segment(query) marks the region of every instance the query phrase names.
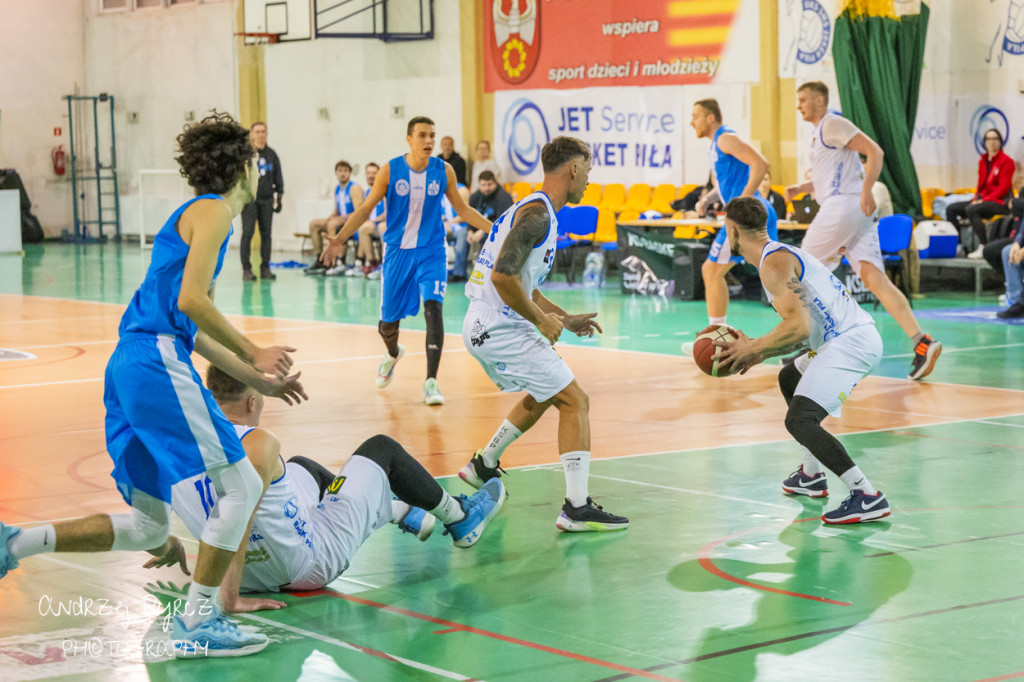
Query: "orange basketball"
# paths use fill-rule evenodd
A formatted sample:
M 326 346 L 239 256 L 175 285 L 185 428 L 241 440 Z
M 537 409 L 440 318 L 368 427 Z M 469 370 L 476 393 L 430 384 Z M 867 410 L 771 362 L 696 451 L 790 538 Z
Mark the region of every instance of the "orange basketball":
M 698 367 L 705 373 L 714 377 L 725 377 L 734 373 L 732 367 L 720 369 L 717 356 L 722 349 L 714 345 L 715 339 L 730 343 L 739 338 L 733 333 L 737 331 L 726 325 L 711 325 L 703 330 L 698 334 L 692 350 L 693 357 Z

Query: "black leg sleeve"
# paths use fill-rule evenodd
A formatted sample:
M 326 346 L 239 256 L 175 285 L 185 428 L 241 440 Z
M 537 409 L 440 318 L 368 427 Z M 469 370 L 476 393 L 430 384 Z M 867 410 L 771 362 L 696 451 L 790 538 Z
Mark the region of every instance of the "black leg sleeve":
M 437 507 L 443 498 L 444 491 L 429 473 L 395 440 L 385 435 L 376 435 L 362 443 L 353 454 L 373 461 L 381 467 L 387 476 L 392 492 L 403 502 L 429 511 Z
M 791 402 L 796 388 L 802 376 L 799 370 L 796 367 L 794 362 L 783 367 L 779 374 L 778 378 L 779 386 L 788 406 Z
M 820 425 L 828 413 L 824 408 L 805 396 L 795 396 L 791 400 L 785 421 L 785 425 L 790 434 L 802 445 L 808 449 L 821 464 L 836 475 L 841 475 L 853 467 L 854 463 L 841 443 Z
M 442 305 L 439 301 L 429 300 L 424 302 L 424 315 L 426 326 L 427 378 L 436 378 L 438 372 L 444 341 L 444 326 Z
M 388 322 L 380 321 L 378 327 L 379 333 L 385 343 L 388 354 L 393 358 L 398 356 L 399 351 L 398 347 L 399 329 L 399 322 Z
M 322 465 L 308 458 L 301 456 L 296 456 L 286 460 L 290 463 L 294 463 L 306 469 L 314 479 L 318 486 L 321 499 L 328 487 L 336 477 L 331 471 Z

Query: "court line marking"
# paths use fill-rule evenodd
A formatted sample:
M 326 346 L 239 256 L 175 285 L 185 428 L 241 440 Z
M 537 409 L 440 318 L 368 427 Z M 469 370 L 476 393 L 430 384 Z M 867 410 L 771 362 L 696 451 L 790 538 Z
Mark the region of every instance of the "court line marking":
M 977 680 L 974 682 L 1002 682 L 1006 680 L 1016 679 L 1024 677 L 1024 671 L 1016 673 L 1012 673 L 1004 675 Z
M 19 349 L 37 349 L 58 348 L 74 346 L 90 345 L 116 344 L 120 340 L 116 339 L 86 341 L 24 346 L 19 346 Z M 272 328 L 251 330 L 238 330 L 245 334 L 269 333 L 273 332 L 286 331 L 322 330 L 325 324 L 331 323 L 321 323 L 316 325 L 292 327 L 276 329 Z M 278 319 L 276 318 L 254 318 L 257 319 Z
M 780 508 L 791 512 L 795 507 L 780 504 L 723 495 L 702 491 L 682 488 L 615 477 L 608 476 L 591 473 L 589 478 L 594 478 L 618 482 L 633 484 L 644 487 L 658 488 L 683 493 L 711 497 L 724 500 L 749 503 Z M 561 472 L 561 468 L 547 470 Z
M 901 549 L 863 555 L 863 558 L 874 558 L 902 554 L 930 549 L 957 545 L 969 543 L 1024 535 L 1024 531 L 1019 531 L 989 536 L 976 537 L 960 540 L 921 546 L 908 546 Z
M 249 613 L 231 614 L 231 617 L 257 621 L 271 627 L 283 629 L 307 637 L 347 649 L 403 664 L 421 670 L 464 682 L 472 682 L 477 679 L 456 673 L 359 645 L 350 643 L 298 627 L 282 623 Z M 102 571 L 59 559 L 48 554 L 35 555 L 49 562 L 106 578 L 110 577 L 109 571 Z M 183 594 L 159 589 L 147 590 L 147 586 L 132 582 L 128 582 L 133 586 L 151 592 L 179 599 L 183 598 Z
M 1012 343 L 1010 344 L 995 344 L 982 346 L 968 347 L 959 347 L 947 348 L 943 345 L 942 353 L 955 353 L 973 351 L 981 351 L 993 349 L 1001 349 L 1023 347 L 1024 343 Z M 905 354 L 883 355 L 881 359 L 893 359 L 910 358 L 914 357 L 914 353 Z
M 348 595 L 330 590 L 317 590 L 306 592 L 287 592 L 292 596 L 305 598 L 319 596 L 326 596 L 376 608 L 383 611 L 409 617 L 444 626 L 449 629 L 434 633 L 443 634 L 455 632 L 465 632 L 536 650 L 577 661 L 608 668 L 634 676 L 666 682 L 679 682 L 678 678 L 668 678 L 646 670 L 638 669 L 537 643 L 466 625 L 445 619 L 374 601 L 352 595 Z

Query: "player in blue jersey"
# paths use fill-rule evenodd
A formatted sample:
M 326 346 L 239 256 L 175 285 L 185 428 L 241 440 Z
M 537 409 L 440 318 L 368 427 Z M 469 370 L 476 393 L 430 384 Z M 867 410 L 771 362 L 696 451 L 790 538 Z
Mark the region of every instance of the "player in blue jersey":
M 267 637 L 243 632 L 222 614 L 216 602 L 221 583 L 234 555 L 242 550 L 249 519 L 264 489 L 259 475 L 246 458 L 233 427 L 201 381 L 189 358 L 193 350 L 237 379 L 267 395 L 278 396 L 290 404 L 306 398 L 297 375 L 289 376 L 294 348 L 278 346 L 258 347 L 231 325 L 213 303 L 213 286 L 222 266 L 234 217 L 254 198 L 257 176 L 249 133 L 226 114 L 215 114 L 186 129 L 177 139 L 181 172 L 198 195 L 175 211 L 155 237 L 150 268 L 122 318 L 118 343 L 106 367 L 104 390 L 107 449 L 114 463 L 113 478 L 132 512 L 124 514 L 101 514 L 22 530 L 0 523 L 0 578 L 27 556 L 51 551 L 92 552 L 116 550 L 147 550 L 161 545 L 168 538 L 171 487 L 180 480 L 206 471 L 220 497 L 202 532 L 195 574 L 182 615 L 175 617 L 173 635 L 176 656 L 239 656 L 257 652 L 266 646 Z
M 447 283 L 447 262 L 441 204 L 442 195 L 447 197 L 458 216 L 477 229 L 489 231 L 491 222 L 469 206 L 458 192 L 454 169 L 440 158 L 431 157 L 436 136 L 433 120 L 421 115 L 410 120 L 407 126 L 408 153 L 393 159 L 381 169 L 365 201 L 351 216 L 337 236 L 330 240 L 321 257 L 322 262 L 329 263 L 342 252 L 346 241 L 369 217 L 376 203 L 387 197 L 387 225 L 383 238 L 384 243 L 379 331 L 386 347 L 386 355 L 378 369 L 376 383 L 382 389 L 391 383 L 395 366 L 405 351 L 398 341 L 400 319 L 418 314 L 422 297 L 426 330 L 427 378 L 422 389 L 426 405 L 444 405 L 444 399 L 438 388 L 436 379 L 442 351 L 444 334 L 442 306 Z
M 352 167 L 349 162 L 342 160 L 337 162 L 334 169 L 337 181 L 333 194 L 333 206 L 332 213 L 326 218 L 313 219 L 308 226 L 314 254 L 319 257 L 323 249 L 323 238 L 334 234 L 343 226 L 349 215 L 362 203 L 364 194 L 361 186 L 351 179 Z M 305 274 L 325 274 L 329 268 L 317 259 L 311 267 L 305 270 Z
M 753 196 L 762 200 L 768 213 L 768 229 L 771 239 L 778 240 L 777 217 L 773 208 L 756 190 L 770 167 L 765 157 L 738 136 L 732 128 L 723 124 L 721 110 L 716 100 L 709 98 L 697 101 L 693 106 L 691 124 L 698 137 L 711 140 L 710 161 L 713 182 L 723 204 L 741 196 Z M 702 269 L 709 324 L 725 324 L 729 299 L 726 273 L 743 258 L 732 254 L 725 229 L 720 229 Z

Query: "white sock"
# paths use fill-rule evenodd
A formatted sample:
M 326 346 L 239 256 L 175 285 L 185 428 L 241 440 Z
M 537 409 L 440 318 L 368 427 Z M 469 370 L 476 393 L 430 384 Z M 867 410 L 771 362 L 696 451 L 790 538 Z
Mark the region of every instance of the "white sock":
M 715 317 L 709 317 L 709 326 L 714 325 L 726 325 L 727 316 Z
M 497 466 L 501 455 L 509 445 L 522 435 L 522 432 L 506 419 L 494 434 L 486 447 L 482 451 L 481 456 L 486 466 L 492 468 Z
M 46 525 L 23 529 L 15 538 L 8 540 L 8 551 L 18 560 L 37 554 L 53 552 L 55 546 L 56 534 L 53 524 Z
M 444 491 L 440 504 L 429 512 L 444 524 L 447 525 L 458 522 L 466 518 L 466 513 L 462 508 L 458 500 Z
M 867 495 L 877 495 L 878 491 L 875 489 L 857 466 L 854 466 L 839 477 L 851 491 L 856 490 L 860 490 Z
M 804 474 L 810 477 L 816 476 L 824 471 L 824 470 L 820 462 L 812 455 L 808 449 L 804 448 L 803 461 L 802 463 Z
M 400 500 L 394 499 L 391 502 L 392 516 L 391 523 L 398 524 L 408 513 L 412 507 L 408 504 Z
M 190 586 L 183 614 L 181 616 L 183 623 L 187 629 L 193 629 L 195 625 L 209 618 L 218 608 L 217 603 L 220 587 L 203 586 L 194 580 Z
M 566 497 L 575 508 L 585 505 L 588 497 L 588 487 L 590 452 L 586 451 L 573 451 L 559 455 L 562 463 L 566 482 Z

